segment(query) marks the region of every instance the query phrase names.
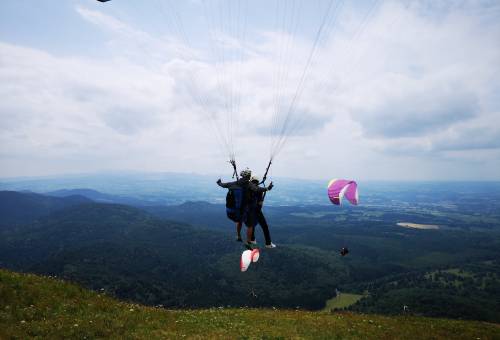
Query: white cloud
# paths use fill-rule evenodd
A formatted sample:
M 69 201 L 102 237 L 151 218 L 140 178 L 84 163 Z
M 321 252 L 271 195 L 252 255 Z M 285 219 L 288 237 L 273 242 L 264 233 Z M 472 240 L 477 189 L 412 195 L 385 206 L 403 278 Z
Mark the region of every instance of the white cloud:
M 475 148 L 492 147 L 499 144 L 499 135 L 486 129 L 479 142 L 470 136 L 471 127 L 495 125 L 500 118 L 499 93 L 493 90 L 500 88 L 499 68 L 500 52 L 500 21 L 491 21 L 491 13 L 480 5 L 471 3 L 464 7 L 447 3 L 441 13 L 433 3 L 418 3 L 415 7 L 405 8 L 401 5 L 388 3 L 380 12 L 358 43 L 351 58 L 344 56 L 339 49 L 340 44 L 334 45 L 328 53 L 341 55 L 334 66 L 335 74 L 326 87 L 336 88 L 334 96 L 338 105 L 347 107 L 353 120 L 359 123 L 366 137 L 376 149 L 418 155 L 437 152 L 445 146 L 470 150 Z M 352 58 L 356 64 L 353 68 Z
M 234 48 L 245 57 L 240 64 L 235 57 L 223 65 L 214 65 L 209 51 L 197 50 L 172 36 L 156 37 L 111 16 L 77 6 L 81 18 L 107 32 L 109 53 L 102 59 L 60 55 L 33 48 L 0 43 L 0 157 L 4 175 L 50 173 L 56 171 L 78 172 L 105 169 L 121 169 L 217 172 L 226 170 L 225 153 L 218 145 L 208 117 L 213 114 L 222 134 L 232 129 L 241 165 L 266 164 L 269 150 L 267 134 L 277 107 L 286 112 L 295 93 L 311 43 L 302 36 L 295 43 L 286 64 L 289 72 L 278 87 L 275 78 L 282 59 L 277 48 L 284 35 L 255 28 L 253 38 L 243 45 L 224 35 L 225 48 Z M 299 126 L 273 168 L 275 174 L 301 177 L 355 176 L 359 178 L 446 178 L 448 169 L 457 169 L 457 164 L 466 164 L 453 177 L 470 178 L 482 159 L 485 177 L 495 178 L 493 169 L 499 165 L 500 133 L 498 127 L 500 108 L 500 63 L 500 20 L 495 21 L 481 5 L 446 6 L 438 12 L 432 3 L 407 8 L 398 3 L 387 2 L 368 22 L 363 34 L 353 41 L 349 41 L 365 14 L 346 8 L 334 39 L 321 46 L 300 100 L 292 114 L 292 123 Z M 234 110 L 238 116 L 230 127 L 226 115 Z M 410 172 L 417 166 L 425 168 L 417 175 Z M 276 102 L 277 91 L 283 94 L 283 102 Z M 34 167 L 26 166 L 32 158 Z

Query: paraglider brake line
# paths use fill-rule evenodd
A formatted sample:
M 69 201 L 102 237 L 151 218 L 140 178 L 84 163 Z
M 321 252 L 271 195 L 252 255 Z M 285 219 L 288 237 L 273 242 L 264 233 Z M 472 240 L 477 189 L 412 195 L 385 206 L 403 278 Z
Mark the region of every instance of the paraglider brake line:
M 266 182 L 268 172 L 272 163 L 272 157 L 269 161 L 269 162 L 266 169 L 265 173 L 263 177 L 263 179 L 260 184 L 265 184 L 265 180 Z M 264 192 L 263 197 L 262 195 L 262 200 L 264 200 L 266 196 L 267 192 L 268 191 Z
M 265 171 L 265 173 L 262 180 L 261 184 L 264 184 L 267 178 L 267 175 L 269 170 L 272 163 L 272 157 L 269 161 L 269 162 Z
M 234 171 L 232 177 L 233 178 L 237 177 L 235 178 L 238 180 L 239 180 L 235 159 L 231 159 L 229 162 L 232 166 Z

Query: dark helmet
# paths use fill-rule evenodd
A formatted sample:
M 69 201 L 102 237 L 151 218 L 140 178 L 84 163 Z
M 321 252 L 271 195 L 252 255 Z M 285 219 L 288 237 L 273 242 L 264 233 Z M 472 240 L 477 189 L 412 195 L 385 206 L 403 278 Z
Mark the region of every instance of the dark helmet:
M 251 170 L 248 168 L 246 168 L 240 172 L 240 176 L 243 178 L 248 178 L 248 180 L 251 176 Z

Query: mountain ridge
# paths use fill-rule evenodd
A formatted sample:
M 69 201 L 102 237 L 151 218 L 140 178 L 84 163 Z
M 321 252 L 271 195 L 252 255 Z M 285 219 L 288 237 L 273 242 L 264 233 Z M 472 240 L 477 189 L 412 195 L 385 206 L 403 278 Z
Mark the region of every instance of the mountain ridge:
M 16 224 L 29 223 L 42 216 L 46 216 L 53 212 L 77 205 L 93 201 L 81 195 L 72 195 L 62 198 L 48 196 L 31 192 L 4 191 L 0 191 L 0 226 L 4 226 Z

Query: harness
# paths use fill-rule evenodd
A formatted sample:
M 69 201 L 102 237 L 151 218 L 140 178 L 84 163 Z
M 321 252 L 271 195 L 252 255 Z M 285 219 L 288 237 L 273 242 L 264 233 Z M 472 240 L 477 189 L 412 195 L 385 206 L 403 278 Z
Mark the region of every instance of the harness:
M 255 208 L 258 204 L 258 196 L 250 193 L 248 188 L 239 187 L 235 188 L 228 189 L 228 192 L 226 196 L 226 213 L 228 218 L 235 222 L 241 222 L 245 219 L 245 215 L 248 213 L 248 209 L 244 209 L 249 207 L 247 205 L 255 205 Z M 236 161 L 232 158 L 229 162 L 233 169 L 233 173 L 232 177 L 239 180 L 237 169 Z M 267 178 L 268 172 L 272 163 L 272 158 L 268 164 L 262 181 L 258 184 L 264 184 Z M 265 191 L 262 195 L 262 201 L 265 199 L 266 193 Z

